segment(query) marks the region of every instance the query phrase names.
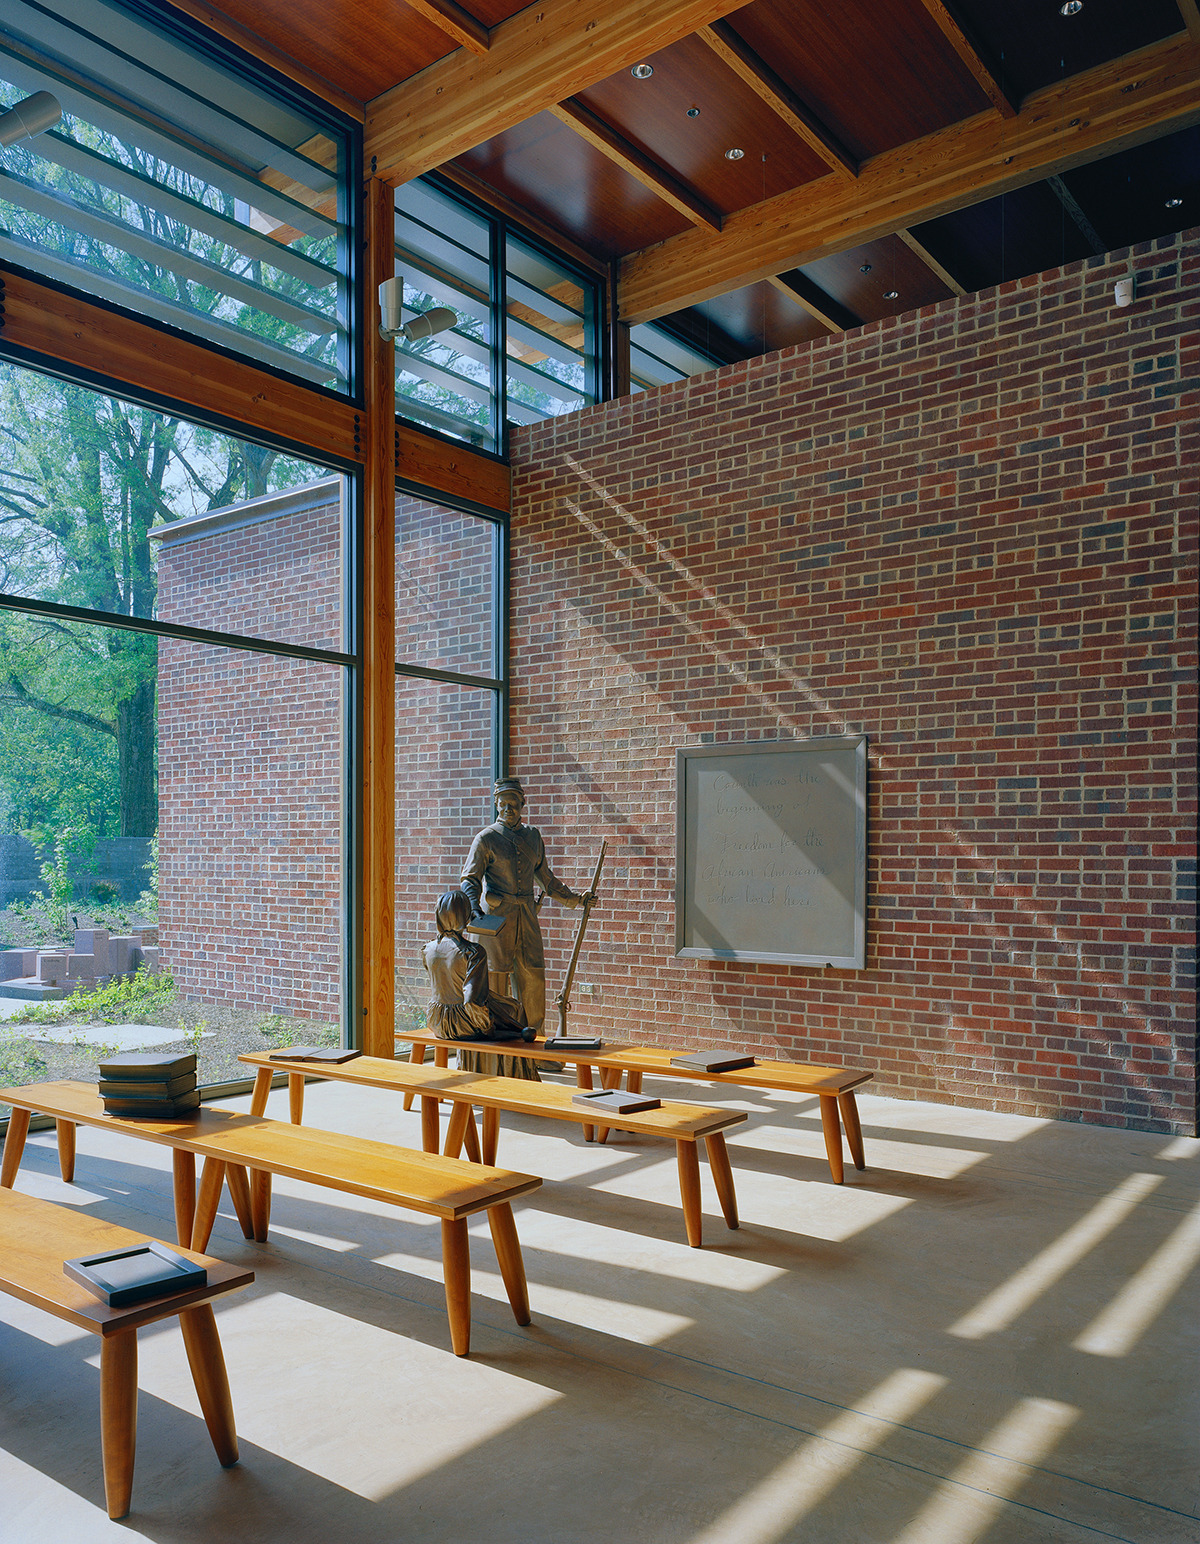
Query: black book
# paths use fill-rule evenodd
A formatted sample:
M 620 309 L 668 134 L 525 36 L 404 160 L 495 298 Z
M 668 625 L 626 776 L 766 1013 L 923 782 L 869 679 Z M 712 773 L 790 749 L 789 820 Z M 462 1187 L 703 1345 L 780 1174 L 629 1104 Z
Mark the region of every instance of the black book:
M 118 1115 L 168 1120 L 188 1114 L 200 1107 L 200 1092 L 195 1089 L 174 1099 L 150 1099 L 104 1096 L 105 1113 Z
M 603 1040 L 597 1036 L 557 1036 L 546 1039 L 545 1046 L 549 1049 L 576 1050 L 592 1050 L 602 1048 Z
M 196 1088 L 196 1075 L 194 1071 L 169 1080 L 99 1079 L 98 1087 L 101 1095 L 128 1099 L 151 1100 L 174 1100 Z
M 310 1062 L 314 1063 L 341 1064 L 361 1056 L 362 1052 L 356 1049 L 345 1049 L 337 1047 L 296 1046 L 269 1053 L 269 1059 L 273 1060 Z
M 99 1062 L 99 1071 L 104 1079 L 141 1081 L 152 1080 L 171 1080 L 196 1071 L 197 1059 L 194 1053 L 172 1055 L 158 1051 L 152 1052 L 125 1053 Z
M 120 1307 L 181 1290 L 202 1287 L 207 1284 L 207 1272 L 205 1268 L 181 1256 L 157 1241 L 148 1241 L 119 1250 L 63 1261 L 63 1272 L 112 1307 Z
M 651 1110 L 662 1106 L 659 1098 L 614 1089 L 573 1094 L 572 1103 L 588 1107 L 600 1113 L 623 1114 Z
M 737 1070 L 755 1065 L 755 1059 L 753 1055 L 731 1051 L 698 1051 L 671 1057 L 671 1065 L 697 1072 L 721 1072 Z

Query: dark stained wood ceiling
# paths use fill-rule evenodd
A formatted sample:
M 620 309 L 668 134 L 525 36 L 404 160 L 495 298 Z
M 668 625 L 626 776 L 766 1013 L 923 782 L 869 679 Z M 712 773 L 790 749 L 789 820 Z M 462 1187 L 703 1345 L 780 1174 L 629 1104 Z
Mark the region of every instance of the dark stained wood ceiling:
M 663 281 L 680 296 L 678 309 L 633 307 L 631 320 L 656 316 L 717 359 L 742 357 L 896 314 L 971 289 L 1200 223 L 1200 13 L 1194 0 L 1088 0 L 1071 16 L 1054 0 L 762 0 L 740 7 L 712 0 L 555 0 L 524 8 L 507 0 L 174 0 L 194 17 L 227 17 L 236 37 L 268 58 L 296 60 L 299 75 L 365 105 L 368 153 L 378 148 L 380 174 L 400 178 L 436 168 L 601 263 L 623 259 L 622 278 L 655 265 L 668 275 L 699 264 L 699 278 Z M 723 284 L 704 279 L 707 253 L 738 253 Z M 949 165 L 970 143 L 978 171 L 963 191 Z M 760 225 L 783 256 L 770 267 L 753 259 Z M 784 261 L 791 226 L 796 230 L 792 262 Z M 895 186 L 894 213 L 880 207 Z

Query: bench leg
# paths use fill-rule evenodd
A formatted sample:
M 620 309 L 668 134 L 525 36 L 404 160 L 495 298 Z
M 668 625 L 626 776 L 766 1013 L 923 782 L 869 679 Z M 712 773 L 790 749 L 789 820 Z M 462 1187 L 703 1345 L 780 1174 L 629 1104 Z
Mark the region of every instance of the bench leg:
M 201 1408 L 215 1451 L 222 1466 L 227 1467 L 237 1463 L 239 1455 L 232 1405 L 225 1362 L 211 1305 L 204 1304 L 180 1313 L 179 1320 L 194 1384 Z
M 730 1229 L 738 1229 L 739 1223 L 734 1180 L 723 1132 L 714 1132 L 705 1139 L 708 1161 L 725 1221 Z
M 699 1165 L 696 1141 L 680 1140 L 676 1143 L 682 1205 L 688 1242 L 691 1247 L 700 1248 L 702 1240 L 701 1207 Z
M 422 1149 L 427 1152 L 437 1153 L 439 1149 L 439 1101 L 435 1098 L 421 1095 Z
M 433 1047 L 434 1053 L 434 1064 L 435 1068 L 444 1070 L 448 1068 L 450 1049 L 449 1044 L 440 1044 Z
M 854 1092 L 850 1091 L 838 1096 L 838 1105 L 841 1115 L 847 1142 L 855 1168 L 861 1171 L 865 1169 L 865 1154 L 861 1129 Z
M 455 1355 L 464 1357 L 469 1353 L 470 1337 L 470 1277 L 469 1244 L 466 1218 L 441 1222 L 444 1281 L 452 1348 Z
M 73 1121 L 56 1119 L 56 1130 L 58 1154 L 61 1175 L 64 1183 L 73 1183 L 76 1152 L 76 1127 Z
M 253 1217 L 249 1182 L 245 1166 L 230 1163 L 226 1165 L 226 1180 L 233 1205 L 244 1237 L 252 1240 L 255 1236 L 255 1223 Z
M 301 1073 L 288 1072 L 289 1117 L 292 1124 L 302 1125 L 305 1091 L 305 1076 Z
M 492 1107 L 485 1107 L 482 1113 L 482 1137 L 481 1141 L 482 1161 L 485 1165 L 495 1166 L 498 1143 L 499 1121 L 499 1109 Z
M 131 1329 L 103 1338 L 101 1348 L 101 1432 L 104 1481 L 108 1516 L 115 1520 L 127 1516 L 130 1507 L 136 1436 L 137 1392 L 137 1353 L 136 1330 Z
M 525 1326 L 531 1322 L 526 1277 L 520 1245 L 510 1203 L 500 1203 L 489 1208 L 487 1214 L 493 1242 L 505 1288 L 518 1325 Z
M 255 1082 L 251 1097 L 250 1114 L 259 1118 L 265 1114 L 268 1096 L 271 1090 L 273 1075 L 272 1068 L 263 1065 L 256 1070 Z
M 841 1184 L 844 1178 L 841 1132 L 836 1095 L 820 1095 L 820 1112 L 827 1155 L 834 1183 Z
M 184 1247 L 191 1247 L 196 1205 L 195 1170 L 195 1154 L 186 1150 L 176 1148 L 173 1152 L 173 1190 L 177 1240 Z
M 224 1182 L 226 1166 L 224 1162 L 213 1158 L 205 1158 L 197 1200 L 190 1247 L 197 1252 L 205 1253 L 211 1234 Z
M 592 1091 L 594 1087 L 592 1066 L 580 1063 L 576 1067 L 577 1086 L 580 1090 Z M 586 1123 L 582 1128 L 584 1142 L 590 1142 L 594 1141 L 595 1131 L 594 1126 Z
M 600 1069 L 601 1087 L 607 1090 L 620 1089 L 622 1073 L 620 1068 L 605 1067 Z M 607 1127 L 599 1127 L 597 1132 L 598 1140 L 601 1144 L 606 1144 L 611 1128 Z
M 631 1094 L 642 1094 L 643 1074 L 641 1071 L 628 1070 L 626 1080 L 626 1089 Z
M 250 1170 L 250 1207 L 254 1241 L 261 1243 L 266 1243 L 268 1236 L 272 1194 L 272 1176 L 269 1171 Z
M 13 1187 L 28 1132 L 32 1112 L 12 1106 L 0 1166 L 0 1186 L 11 1189 Z
M 410 1045 L 409 1060 L 410 1064 L 417 1065 L 423 1065 L 425 1061 L 425 1045 L 413 1043 Z M 403 1108 L 406 1112 L 411 1110 L 416 1096 L 412 1091 L 404 1093 Z M 436 1151 L 436 1147 L 432 1150 Z
M 473 1118 L 470 1104 L 464 1101 L 453 1103 L 447 1125 L 445 1143 L 443 1151 L 445 1156 L 457 1158 L 461 1152 L 468 1122 L 473 1125 Z

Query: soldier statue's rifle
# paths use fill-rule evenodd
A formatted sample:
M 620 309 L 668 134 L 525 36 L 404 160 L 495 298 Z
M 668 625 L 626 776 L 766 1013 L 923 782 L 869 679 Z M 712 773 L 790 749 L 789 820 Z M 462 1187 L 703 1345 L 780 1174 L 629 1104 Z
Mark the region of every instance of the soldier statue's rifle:
M 562 989 L 556 996 L 559 1013 L 559 1026 L 557 1036 L 546 1039 L 547 1048 L 580 1049 L 598 1048 L 602 1042 L 596 1037 L 568 1037 L 567 1032 L 567 1016 L 570 1009 L 570 993 L 591 908 L 594 903 L 607 848 L 607 841 L 603 841 L 588 892 L 590 899 L 584 904 L 582 917 L 579 922 L 572 954 Z

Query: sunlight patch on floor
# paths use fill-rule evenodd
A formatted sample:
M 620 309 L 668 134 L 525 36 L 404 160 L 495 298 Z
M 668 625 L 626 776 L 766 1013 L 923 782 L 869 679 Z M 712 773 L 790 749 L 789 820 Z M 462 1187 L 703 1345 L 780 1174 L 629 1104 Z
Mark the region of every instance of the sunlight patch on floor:
M 1097 1355 L 1114 1357 L 1126 1355 L 1139 1341 L 1200 1260 L 1200 1207 L 1196 1207 L 1183 1221 L 1073 1343 L 1075 1349 Z

